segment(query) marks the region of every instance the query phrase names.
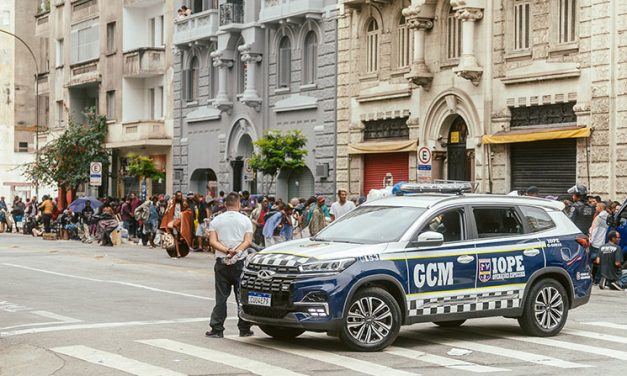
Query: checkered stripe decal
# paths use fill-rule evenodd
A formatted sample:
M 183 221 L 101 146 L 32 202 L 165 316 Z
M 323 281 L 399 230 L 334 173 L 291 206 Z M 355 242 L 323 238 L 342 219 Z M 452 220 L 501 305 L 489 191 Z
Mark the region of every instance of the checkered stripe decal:
M 257 254 L 251 259 L 251 263 L 259 265 L 272 266 L 283 266 L 290 267 L 299 265 L 304 263 L 308 261 L 309 259 L 305 257 L 296 256 L 287 254 Z
M 506 291 L 492 292 L 473 295 L 466 295 L 427 299 L 417 299 L 408 301 L 409 307 L 409 315 L 413 316 L 432 315 L 454 313 L 473 312 L 487 310 L 514 308 L 520 307 L 523 290 L 516 290 L 512 291 Z

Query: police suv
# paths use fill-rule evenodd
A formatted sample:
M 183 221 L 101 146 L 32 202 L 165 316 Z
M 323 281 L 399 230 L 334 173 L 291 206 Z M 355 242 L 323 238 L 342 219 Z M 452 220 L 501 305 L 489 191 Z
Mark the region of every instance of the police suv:
M 587 239 L 566 216 L 561 202 L 527 197 L 463 194 L 468 186 L 456 184 L 428 186 L 414 184 L 402 186 L 402 194 L 368 202 L 334 222 L 314 237 L 276 245 L 254 255 L 247 260 L 241 283 L 242 317 L 258 325 L 266 334 L 279 339 L 295 338 L 305 331 L 325 332 L 338 337 L 351 349 L 362 351 L 378 351 L 393 343 L 402 325 L 431 321 L 442 327 L 457 327 L 470 318 L 497 316 L 516 318 L 526 333 L 536 336 L 552 336 L 558 334 L 566 322 L 569 310 L 589 301 L 592 282 L 588 264 Z

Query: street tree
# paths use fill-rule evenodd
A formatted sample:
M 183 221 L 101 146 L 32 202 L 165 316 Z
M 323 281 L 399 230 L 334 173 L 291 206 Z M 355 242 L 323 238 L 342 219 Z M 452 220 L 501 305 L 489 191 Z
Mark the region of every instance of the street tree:
M 265 133 L 263 137 L 254 143 L 258 148 L 258 152 L 254 153 L 249 162 L 249 165 L 256 173 L 271 177 L 263 192 L 269 194 L 278 173 L 282 170 L 297 170 L 303 168 L 305 164 L 304 158 L 308 152 L 305 148 L 307 141 L 306 137 L 298 130 L 293 130 L 284 132 L 276 130 L 270 130 Z
M 146 191 L 147 179 L 149 178 L 153 180 L 163 178 L 163 173 L 157 169 L 152 158 L 147 156 L 143 156 L 135 154 L 129 154 L 127 158 L 127 166 L 129 175 L 139 179 L 142 187 L 142 191 L 141 193 L 142 199 L 146 199 Z
M 105 148 L 105 139 L 107 131 L 106 117 L 96 113 L 95 108 L 91 108 L 86 111 L 86 121 L 82 124 L 77 123 L 70 119 L 68 126 L 60 136 L 43 147 L 35 161 L 22 166 L 22 174 L 30 181 L 48 185 L 56 185 L 66 191 L 70 190 L 74 194 L 80 185 L 88 183 L 90 179 L 90 162 L 102 162 L 104 172 L 108 170 L 110 151 Z

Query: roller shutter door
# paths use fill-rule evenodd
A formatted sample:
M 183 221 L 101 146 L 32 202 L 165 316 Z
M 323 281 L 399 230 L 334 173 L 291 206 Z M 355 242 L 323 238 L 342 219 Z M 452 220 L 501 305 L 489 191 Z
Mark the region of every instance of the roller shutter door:
M 287 200 L 291 200 L 293 198 L 304 198 L 306 199 L 314 195 L 315 195 L 314 182 L 314 177 L 311 171 L 305 166 L 302 170 L 296 171 L 291 174 L 288 181 L 288 195 Z
M 577 154 L 576 139 L 565 139 L 545 141 L 516 143 L 510 145 L 511 171 L 511 184 L 512 190 L 524 190 L 531 186 L 538 186 L 541 196 L 565 194 L 569 188 L 576 184 L 577 168 Z
M 384 154 L 366 154 L 364 157 L 364 173 L 363 194 L 366 196 L 371 189 L 379 189 L 383 188 L 383 181 L 387 173 L 392 173 L 394 183 L 409 180 L 409 153 L 386 153 Z

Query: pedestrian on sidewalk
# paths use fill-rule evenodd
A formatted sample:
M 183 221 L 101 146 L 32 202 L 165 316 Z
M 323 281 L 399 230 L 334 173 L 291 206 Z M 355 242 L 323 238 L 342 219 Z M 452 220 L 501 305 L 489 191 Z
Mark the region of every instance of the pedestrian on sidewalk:
M 211 315 L 210 325 L 211 329 L 205 333 L 208 338 L 223 338 L 224 325 L 227 315 L 227 302 L 232 288 L 235 295 L 239 311 L 241 306 L 240 297 L 240 285 L 244 262 L 248 249 L 252 242 L 253 230 L 251 219 L 240 213 L 241 205 L 239 193 L 232 192 L 226 196 L 225 201 L 226 211 L 213 219 L 210 224 L 209 230 L 210 244 L 215 251 L 216 261 L 214 268 L 215 282 L 215 306 Z M 252 336 L 251 323 L 245 321 L 240 318 L 238 322 L 239 335 L 243 337 Z
M 331 205 L 330 213 L 331 221 L 334 221 L 349 212 L 356 208 L 355 204 L 351 201 L 347 201 L 347 191 L 342 189 L 337 191 L 338 201 Z
M 617 245 L 620 243 L 620 234 L 616 231 L 609 231 L 608 238 L 608 243 L 601 247 L 597 259 L 597 263 L 600 264 L 601 276 L 599 287 L 603 290 L 608 283 L 613 290 L 622 290 L 623 286 L 620 285 L 620 281 L 622 273 L 622 267 L 623 257 L 621 248 Z
M 42 214 L 42 218 L 44 226 L 44 233 L 51 233 L 51 223 L 53 214 L 55 210 L 55 206 L 51 197 L 47 195 L 43 197 L 43 202 L 40 204 L 39 209 Z

